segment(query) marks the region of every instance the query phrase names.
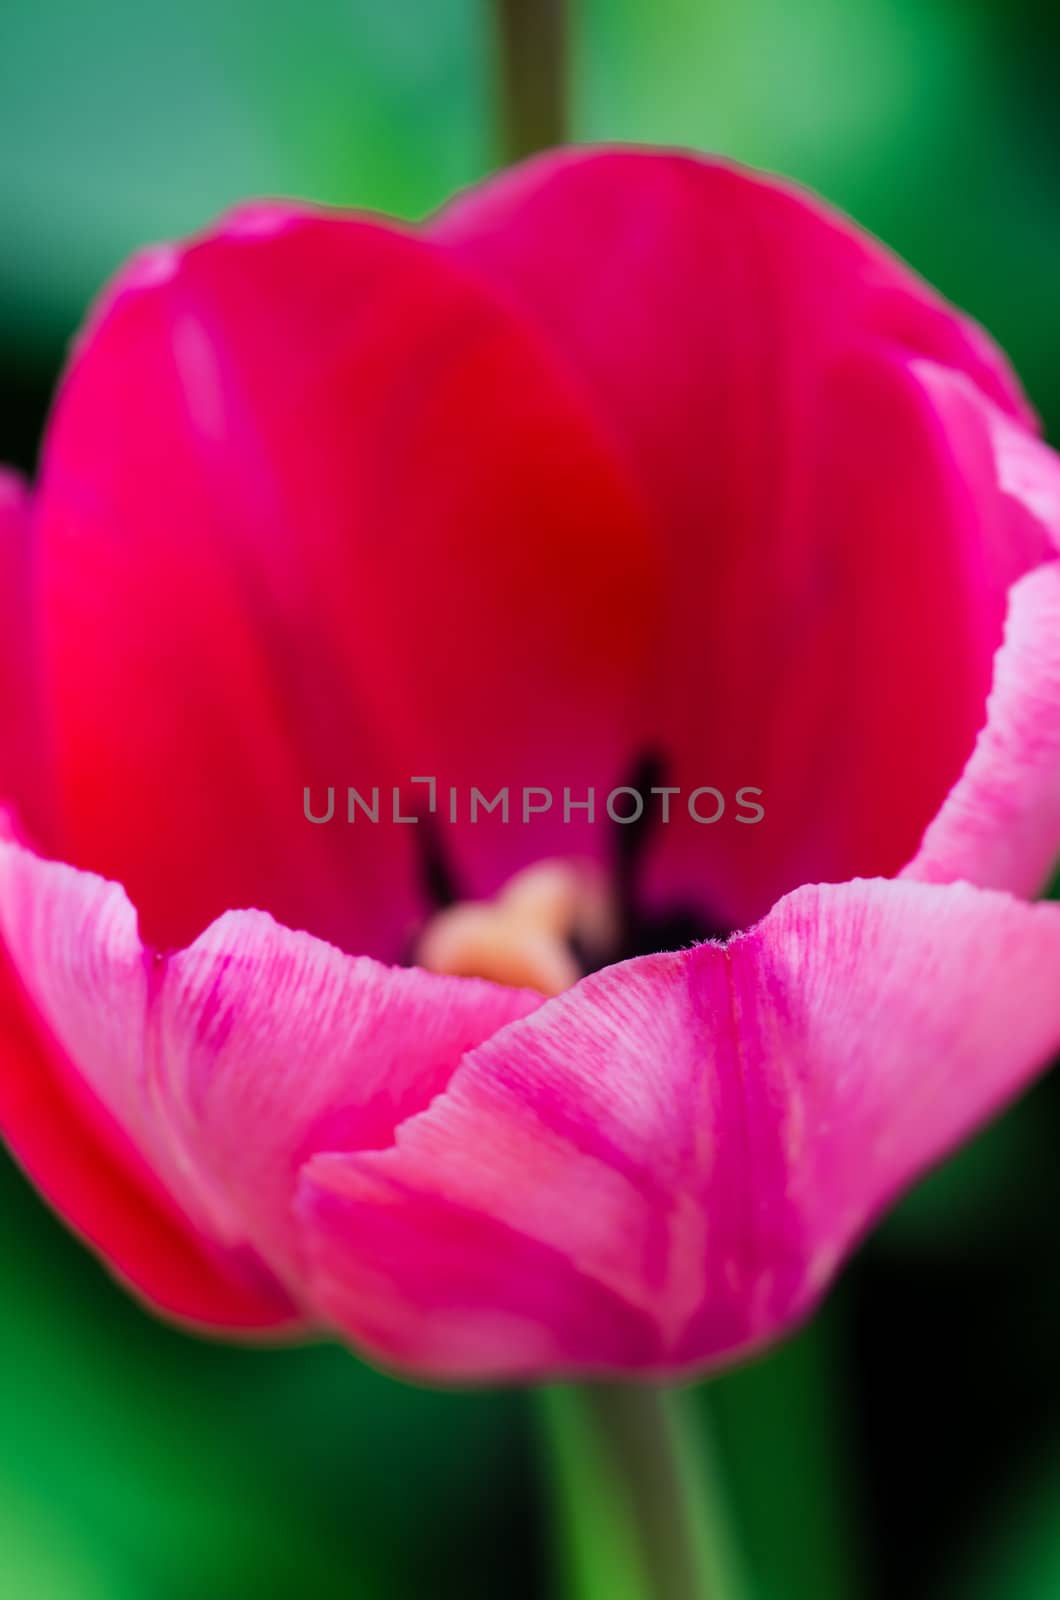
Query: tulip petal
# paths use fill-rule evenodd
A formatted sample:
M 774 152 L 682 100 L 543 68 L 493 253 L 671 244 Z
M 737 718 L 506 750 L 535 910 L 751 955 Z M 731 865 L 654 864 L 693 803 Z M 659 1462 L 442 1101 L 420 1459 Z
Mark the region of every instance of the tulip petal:
M 940 883 L 960 879 L 1030 897 L 1042 890 L 1060 853 L 1060 564 L 1048 558 L 1060 547 L 1060 458 L 1044 444 L 1030 437 L 967 382 L 926 362 L 916 372 L 953 441 L 964 476 L 993 531 L 999 557 L 1019 539 L 1038 538 L 1044 564 L 1015 583 L 1010 591 L 1004 641 L 996 656 L 984 723 L 965 767 L 902 875 Z
M 721 321 L 750 311 L 748 334 L 760 329 L 792 340 L 820 338 L 822 321 L 838 333 L 859 319 L 896 345 L 964 372 L 1007 413 L 1026 422 L 1034 420 L 1005 356 L 977 324 L 958 313 L 882 244 L 806 189 L 723 161 L 678 152 L 628 148 L 570 149 L 538 157 L 462 193 L 439 213 L 429 228 L 476 271 L 503 289 L 571 356 L 585 384 L 598 394 L 617 384 L 625 402 L 612 415 L 629 433 L 631 453 L 667 471 L 683 452 L 696 418 L 687 417 L 678 438 L 661 425 L 658 404 L 666 403 L 666 424 L 681 422 L 672 407 L 688 396 L 688 386 L 711 377 L 696 368 L 684 339 L 707 332 Z M 767 326 L 786 294 L 811 317 L 811 328 Z M 661 393 L 646 387 L 636 374 L 661 368 L 672 380 Z M 683 472 L 695 476 L 704 464 L 685 456 Z M 651 297 L 635 316 L 624 315 L 645 291 Z M 630 359 L 629 339 L 637 343 L 640 362 Z
M 163 1308 L 203 1320 L 226 1320 L 227 1302 L 203 1305 L 171 1286 L 173 1254 L 228 1262 L 231 1276 L 271 1285 L 271 1305 L 287 1303 L 262 1258 L 297 1291 L 298 1279 L 289 1215 L 296 1171 L 314 1151 L 389 1144 L 395 1122 L 423 1108 L 443 1086 L 465 1051 L 542 1002 L 540 994 L 383 966 L 368 958 L 351 958 L 309 936 L 281 928 L 266 913 L 226 913 L 190 947 L 164 957 L 141 945 L 133 908 L 120 887 L 60 863 L 46 862 L 11 839 L 0 840 L 0 929 L 19 977 L 42 1025 L 37 1037 L 25 1021 L 6 1047 L 0 1123 L 41 1184 L 78 1228 Z M 37 1082 L 47 1036 L 55 1063 L 46 1082 Z M 156 1245 L 159 1208 L 173 1237 Z M 133 1179 L 149 1192 L 150 1208 L 140 1205 Z M 172 1199 L 159 1206 L 159 1185 Z
M 422 890 L 425 827 L 393 819 L 414 817 L 431 802 L 409 779 L 434 776 L 439 813 L 458 784 L 464 826 L 446 829 L 462 893 L 491 893 L 518 867 L 557 850 L 591 853 L 597 841 L 583 817 L 564 828 L 557 787 L 623 777 L 631 759 L 625 704 L 644 649 L 640 620 L 650 612 L 654 562 L 625 486 L 536 341 L 441 249 L 382 221 L 273 206 L 248 210 L 184 249 L 151 251 L 123 273 L 85 334 L 62 391 L 46 444 L 39 503 L 39 602 L 60 818 L 46 851 L 125 883 L 153 944 L 183 945 L 226 908 L 255 906 L 352 950 L 398 959 L 430 905 Z M 555 784 L 555 812 L 535 828 L 488 817 L 467 826 L 469 788 Z M 379 820 L 347 822 L 346 786 L 377 799 Z M 334 819 L 316 826 L 301 814 L 305 788 L 319 817 L 333 786 Z
M 722 944 L 639 959 L 599 972 L 471 1052 L 427 1111 L 398 1127 L 392 1149 L 318 1156 L 306 1168 L 297 1202 L 312 1300 L 321 1312 L 386 1364 L 431 1376 L 503 1378 L 616 1371 L 673 1373 L 733 1358 L 774 1338 L 807 1313 L 866 1226 L 898 1191 L 1022 1087 L 1060 1045 L 1060 906 L 1034 906 L 970 886 L 861 881 L 797 890 L 748 933 Z
M 931 882 L 965 881 L 1030 897 L 1042 892 L 1060 856 L 1060 563 L 1051 562 L 1023 577 L 1012 589 L 1004 643 L 998 653 L 986 721 L 964 772 L 928 828 L 916 855 L 901 876 Z
M 423 1108 L 444 1088 L 463 1055 L 500 1028 L 541 1006 L 543 995 L 475 979 L 452 978 L 349 956 L 308 935 L 285 929 L 263 913 L 227 913 L 188 948 L 169 958 L 154 1006 L 159 1056 L 165 1068 L 163 1123 L 198 1169 L 199 1192 L 213 1227 L 223 1236 L 250 1238 L 296 1281 L 297 1253 L 290 1222 L 291 1197 L 299 1167 L 317 1151 L 389 1146 L 396 1125 Z
M 728 808 L 715 824 L 694 819 L 681 799 L 645 854 L 642 893 L 660 911 L 692 893 L 707 925 L 746 926 L 798 883 L 892 874 L 904 865 L 964 764 L 980 726 L 1009 583 L 1042 558 L 1039 531 L 1012 524 L 1001 556 L 956 446 L 913 368 L 925 360 L 959 375 L 1006 417 L 1012 436 L 1027 439 L 1033 422 L 1003 358 L 986 336 L 866 234 L 794 187 L 688 155 L 619 150 L 547 156 L 458 198 L 431 229 L 468 269 L 510 300 L 572 374 L 640 493 L 671 577 L 662 647 L 648 678 L 643 742 L 660 758 L 663 785 L 718 788 Z M 753 788 L 766 813 L 758 823 L 736 804 L 738 789 Z
M 295 1308 L 276 1280 L 246 1253 L 224 1250 L 192 1226 L 145 1156 L 41 1019 L 8 956 L 0 949 L 0 1132 L 19 1162 L 54 1207 L 139 1295 L 173 1318 L 234 1333 L 294 1328 L 299 1320 Z M 68 966 L 85 925 L 78 916 L 63 934 L 58 924 L 51 924 L 52 953 Z M 18 848 L 5 841 L 0 844 L 0 903 L 5 927 L 16 914 L 10 898 L 9 851 Z M 101 1049 L 99 1064 L 105 1071 L 109 1061 Z M 109 1025 L 100 1017 L 101 1034 Z

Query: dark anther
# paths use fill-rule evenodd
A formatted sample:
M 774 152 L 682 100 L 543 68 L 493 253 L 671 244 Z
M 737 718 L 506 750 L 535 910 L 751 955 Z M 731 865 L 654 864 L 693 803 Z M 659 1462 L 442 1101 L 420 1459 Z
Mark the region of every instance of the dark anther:
M 626 786 L 642 797 L 644 810 L 636 821 L 615 826 L 615 871 L 620 897 L 624 901 L 631 894 L 637 865 L 657 821 L 653 806 L 658 799 L 650 791 L 663 785 L 666 769 L 665 761 L 660 753 L 649 751 L 637 759 Z
M 668 764 L 659 752 L 647 752 L 639 758 L 628 781 L 628 786 L 644 798 L 644 813 L 635 823 L 616 825 L 614 867 L 618 896 L 621 932 L 619 947 L 612 959 L 619 960 L 663 950 L 673 950 L 706 940 L 724 940 L 735 930 L 716 919 L 685 906 L 677 906 L 656 915 L 643 910 L 639 882 L 645 850 L 654 832 L 663 825 L 661 808 L 651 789 L 664 787 Z
M 421 880 L 425 895 L 437 910 L 445 909 L 461 898 L 458 886 L 447 859 L 435 818 L 429 814 L 420 814 L 416 834 L 420 849 L 420 862 Z

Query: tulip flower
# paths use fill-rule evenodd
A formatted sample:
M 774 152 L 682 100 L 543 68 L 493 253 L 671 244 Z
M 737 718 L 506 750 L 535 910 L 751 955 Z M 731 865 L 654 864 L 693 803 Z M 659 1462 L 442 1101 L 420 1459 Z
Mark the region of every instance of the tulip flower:
M 581 150 L 538 158 L 463 195 L 421 227 L 279 203 L 247 207 L 185 246 L 150 248 L 120 273 L 77 343 L 53 413 L 31 501 L 12 483 L 0 496 L 5 587 L 0 928 L 5 956 L 0 1128 L 52 1205 L 141 1297 L 172 1318 L 234 1334 L 331 1330 L 386 1367 L 430 1379 L 679 1376 L 744 1357 L 805 1319 L 881 1208 L 1026 1085 L 1060 1047 L 1060 906 L 1036 904 L 1060 848 L 1060 472 L 1005 361 L 987 336 L 854 225 L 794 187 L 703 158 L 635 150 Z

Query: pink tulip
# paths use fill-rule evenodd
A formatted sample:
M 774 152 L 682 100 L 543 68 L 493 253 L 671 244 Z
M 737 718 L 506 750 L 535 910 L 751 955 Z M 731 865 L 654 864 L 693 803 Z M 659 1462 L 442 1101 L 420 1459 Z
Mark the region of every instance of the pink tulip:
M 149 249 L 119 276 L 81 338 L 55 408 L 31 510 L 14 484 L 0 488 L 5 591 L 0 779 L 11 805 L 0 846 L 0 924 L 5 950 L 0 1122 L 13 1151 L 52 1202 L 135 1290 L 170 1316 L 231 1331 L 333 1329 L 384 1365 L 428 1376 L 490 1379 L 580 1373 L 671 1374 L 740 1357 L 803 1319 L 882 1206 L 1030 1081 L 1060 1046 L 1060 906 L 1035 905 L 1060 846 L 1060 470 L 995 346 L 871 239 L 796 189 L 692 156 L 607 150 L 546 156 L 469 192 L 421 228 L 279 204 L 245 209 L 190 246 Z M 467 815 L 473 791 L 512 794 L 512 814 Z M 650 816 L 609 821 L 606 798 L 650 798 Z

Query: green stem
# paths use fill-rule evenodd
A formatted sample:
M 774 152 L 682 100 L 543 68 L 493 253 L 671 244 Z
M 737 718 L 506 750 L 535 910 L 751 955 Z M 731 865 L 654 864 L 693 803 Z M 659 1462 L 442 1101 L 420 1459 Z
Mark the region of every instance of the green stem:
M 563 143 L 568 138 L 568 21 L 566 0 L 493 0 L 497 54 L 497 82 L 500 152 L 503 162 L 514 162 L 539 150 Z
M 642 1386 L 596 1386 L 551 1388 L 541 1392 L 550 1450 L 560 1548 L 567 1600 L 737 1600 L 741 1593 L 724 1517 L 716 1470 L 708 1452 L 705 1419 L 691 1412 L 689 1393 Z

